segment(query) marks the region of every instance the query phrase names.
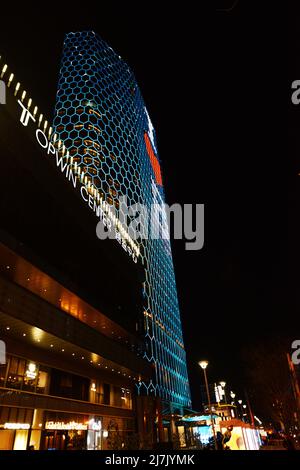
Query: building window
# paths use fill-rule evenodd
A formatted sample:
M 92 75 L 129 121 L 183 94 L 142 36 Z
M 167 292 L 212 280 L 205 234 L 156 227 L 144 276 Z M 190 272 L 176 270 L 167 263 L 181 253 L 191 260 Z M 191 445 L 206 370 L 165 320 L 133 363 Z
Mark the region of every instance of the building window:
M 7 378 L 5 382 L 5 368 L 0 369 L 0 376 L 1 386 L 11 388 L 38 393 L 47 393 L 48 375 L 47 370 L 43 370 L 43 368 L 34 362 L 12 356 L 10 356 L 9 360 Z
M 114 406 L 130 409 L 132 408 L 131 392 L 128 388 L 122 387 L 114 386 Z
M 6 374 L 7 368 L 7 364 L 0 364 L 0 387 L 4 387 L 5 385 Z
M 47 372 L 40 369 L 38 374 L 38 378 L 36 388 L 36 392 L 39 393 L 46 393 L 47 386 L 48 382 L 48 374 Z
M 88 401 L 89 397 L 89 389 L 90 383 L 89 379 L 72 374 L 56 369 L 52 369 L 51 377 L 50 390 L 50 395 L 58 396 L 80 400 L 84 401 Z
M 103 391 L 102 384 L 99 380 L 97 381 L 93 381 L 91 382 L 90 395 L 90 401 L 94 403 L 101 404 L 103 403 Z
M 15 357 L 11 357 L 10 361 L 6 386 L 9 388 L 21 389 L 22 387 L 25 370 L 26 361 L 24 359 L 20 359 Z
M 108 405 L 110 405 L 110 384 L 103 383 L 103 404 Z
M 130 389 L 129 389 L 122 387 L 121 390 L 121 407 L 123 408 L 132 409 L 132 400 L 131 393 Z
M 33 410 L 18 408 L 0 407 L 0 450 L 26 450 L 27 446 L 29 430 L 32 422 L 32 418 Z

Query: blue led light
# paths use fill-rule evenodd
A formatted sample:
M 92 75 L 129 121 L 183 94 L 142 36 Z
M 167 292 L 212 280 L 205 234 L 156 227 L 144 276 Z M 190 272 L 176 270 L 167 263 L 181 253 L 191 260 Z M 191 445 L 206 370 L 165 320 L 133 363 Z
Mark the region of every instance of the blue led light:
M 54 131 L 63 142 L 81 171 L 86 181 L 96 188 L 103 199 L 109 204 L 114 206 L 118 216 L 118 200 L 121 195 L 127 195 L 128 205 L 143 203 L 149 209 L 155 198 L 164 201 L 164 192 L 160 180 L 160 167 L 154 130 L 134 76 L 124 61 L 103 41 L 93 32 L 68 33 L 65 38 L 53 125 Z M 140 241 L 141 261 L 145 269 L 146 280 L 143 286 L 144 305 L 140 315 L 144 315 L 146 350 L 145 356 L 148 361 L 155 364 L 155 382 L 137 384 L 138 392 L 157 395 L 166 400 L 184 406 L 191 406 L 190 394 L 175 280 L 170 244 L 169 240 L 151 238 Z M 151 159 L 145 141 L 145 134 L 152 152 Z

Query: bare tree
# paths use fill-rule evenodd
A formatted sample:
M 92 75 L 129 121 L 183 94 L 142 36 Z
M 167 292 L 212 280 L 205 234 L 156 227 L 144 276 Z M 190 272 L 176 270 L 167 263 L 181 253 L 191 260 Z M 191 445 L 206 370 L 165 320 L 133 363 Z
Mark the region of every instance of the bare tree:
M 296 406 L 292 390 L 291 379 L 288 366 L 286 353 L 289 343 L 282 340 L 274 339 L 257 343 L 246 350 L 243 355 L 246 364 L 247 378 L 251 395 L 251 400 L 255 410 L 266 419 L 280 426 L 283 430 L 288 431 L 294 422 L 294 414 Z

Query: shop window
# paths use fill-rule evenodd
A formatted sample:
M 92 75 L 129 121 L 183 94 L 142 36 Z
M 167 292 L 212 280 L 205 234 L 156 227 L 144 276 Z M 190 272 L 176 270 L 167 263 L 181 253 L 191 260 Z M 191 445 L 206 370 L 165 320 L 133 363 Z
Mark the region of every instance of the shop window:
M 41 450 L 51 450 L 85 450 L 89 441 L 97 433 L 93 431 L 89 432 L 89 425 L 90 417 L 82 415 L 75 415 L 67 413 L 54 413 L 46 413 L 45 420 L 45 425 L 46 429 L 43 433 L 41 443 Z M 76 429 L 76 425 L 81 425 L 83 429 Z M 96 418 L 96 422 L 101 421 L 101 418 Z M 51 422 L 52 428 L 48 427 Z
M 5 427 L 3 426 L 7 423 L 15 423 L 31 425 L 33 416 L 33 410 L 24 408 L 10 407 L 0 406 L 0 427 Z
M 0 450 L 12 450 L 14 441 L 15 430 L 0 430 L 1 435 L 0 442 Z
M 27 449 L 28 431 L 29 430 L 16 430 L 15 438 L 14 441 L 14 445 L 13 450 L 25 450 Z

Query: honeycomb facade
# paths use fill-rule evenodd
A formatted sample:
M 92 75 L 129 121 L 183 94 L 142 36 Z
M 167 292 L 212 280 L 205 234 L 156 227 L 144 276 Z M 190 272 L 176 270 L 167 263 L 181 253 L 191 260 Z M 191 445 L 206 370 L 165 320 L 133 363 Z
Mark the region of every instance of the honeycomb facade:
M 66 34 L 65 38 L 53 126 L 54 140 L 64 145 L 80 180 L 94 198 L 104 202 L 114 210 L 117 218 L 120 212 L 119 197 L 126 196 L 128 206 L 138 203 L 144 204 L 149 211 L 153 203 L 160 204 L 165 200 L 159 159 L 156 148 L 155 133 L 134 76 L 126 63 L 103 41 L 93 31 Z M 150 237 L 138 240 L 140 261 L 145 269 L 145 281 L 141 287 L 143 291 L 144 305 L 141 311 L 144 321 L 146 349 L 146 359 L 155 365 L 155 383 L 138 383 L 138 393 L 156 394 L 166 401 L 183 406 L 191 406 L 185 354 L 170 243 L 168 239 Z M 142 231 L 149 228 L 143 226 Z M 158 229 L 160 224 L 157 220 Z

